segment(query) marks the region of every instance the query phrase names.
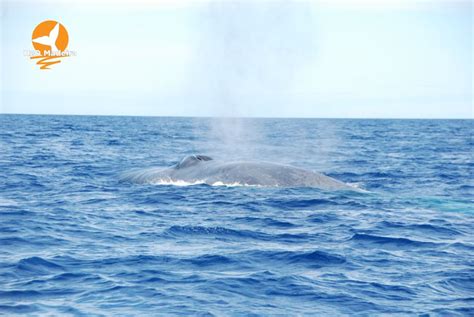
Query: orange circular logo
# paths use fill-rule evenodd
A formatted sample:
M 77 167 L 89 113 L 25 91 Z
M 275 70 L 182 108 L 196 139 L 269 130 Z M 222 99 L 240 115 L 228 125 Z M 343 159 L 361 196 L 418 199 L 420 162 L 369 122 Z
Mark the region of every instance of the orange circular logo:
M 49 50 L 54 52 L 66 50 L 68 44 L 69 38 L 68 33 L 65 27 L 60 23 L 56 21 L 52 20 L 44 21 L 37 25 L 33 32 L 32 37 L 32 43 L 35 49 L 41 52 Z

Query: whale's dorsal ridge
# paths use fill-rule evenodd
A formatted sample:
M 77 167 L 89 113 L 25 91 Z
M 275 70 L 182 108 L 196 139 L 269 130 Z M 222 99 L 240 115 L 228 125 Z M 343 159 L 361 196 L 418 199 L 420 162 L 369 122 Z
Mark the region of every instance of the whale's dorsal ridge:
M 207 161 L 214 160 L 210 157 L 205 155 L 195 155 L 196 159 L 197 159 L 201 161 Z
M 187 156 L 180 161 L 176 166 L 177 169 L 188 167 L 194 165 L 199 162 L 202 161 L 207 161 L 214 160 L 210 157 L 205 155 L 189 155 L 191 156 Z

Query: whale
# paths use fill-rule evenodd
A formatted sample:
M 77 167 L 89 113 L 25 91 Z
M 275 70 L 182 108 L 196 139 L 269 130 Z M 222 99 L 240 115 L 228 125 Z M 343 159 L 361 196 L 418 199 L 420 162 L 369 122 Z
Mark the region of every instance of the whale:
M 160 167 L 156 167 L 134 170 L 123 173 L 120 178 L 121 181 L 129 182 L 139 184 L 197 184 L 239 186 L 237 185 L 250 186 L 273 187 L 312 187 L 325 190 L 346 190 L 361 191 L 360 189 L 333 178 L 317 172 L 297 167 L 270 162 L 250 161 L 225 161 L 215 160 L 209 156 L 203 155 L 190 155 L 183 158 L 180 162 L 166 168 Z

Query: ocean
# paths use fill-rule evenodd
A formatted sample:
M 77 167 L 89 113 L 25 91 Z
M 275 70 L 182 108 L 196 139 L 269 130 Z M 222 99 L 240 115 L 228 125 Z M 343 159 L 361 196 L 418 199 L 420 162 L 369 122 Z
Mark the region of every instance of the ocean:
M 474 197 L 473 120 L 257 119 L 233 119 L 87 116 L 0 115 L 0 314 L 99 316 L 107 315 L 282 316 L 474 316 Z M 120 182 L 120 175 L 130 169 L 172 165 L 189 154 L 202 154 L 225 160 L 259 160 L 292 165 L 318 171 L 362 189 L 367 192 L 327 191 L 310 188 L 190 185 L 184 184 L 157 185 Z

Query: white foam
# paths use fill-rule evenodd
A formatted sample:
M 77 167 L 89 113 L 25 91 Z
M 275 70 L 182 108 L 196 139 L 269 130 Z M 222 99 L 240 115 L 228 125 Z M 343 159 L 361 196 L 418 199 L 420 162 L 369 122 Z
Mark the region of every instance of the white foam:
M 17 201 L 9 199 L 0 198 L 0 207 L 18 206 L 19 205 Z
M 200 181 L 200 180 L 193 182 L 187 182 L 182 180 L 178 180 L 164 179 L 158 179 L 160 180 L 152 181 L 151 184 L 156 185 L 163 185 L 182 186 L 191 186 L 196 185 L 205 184 L 205 181 Z
M 207 184 L 205 180 L 197 180 L 193 182 L 189 182 L 181 180 L 163 179 L 160 179 L 149 182 L 154 185 L 158 185 L 179 186 L 192 186 L 196 185 Z M 221 181 L 217 181 L 209 185 L 217 187 L 219 186 L 232 187 L 262 187 L 258 185 L 253 185 L 236 182 L 232 183 L 225 183 Z
M 243 184 L 238 182 L 230 183 L 224 183 L 220 181 L 218 181 L 210 185 L 213 186 L 218 186 L 235 187 L 263 187 L 259 185 L 257 185 Z
M 354 182 L 355 183 L 345 183 L 349 186 L 361 192 L 369 193 L 371 192 L 363 188 L 363 184 L 362 183 L 358 183 Z

